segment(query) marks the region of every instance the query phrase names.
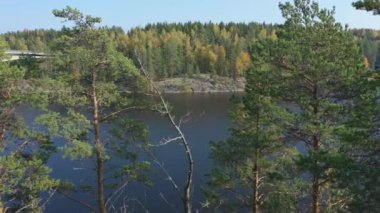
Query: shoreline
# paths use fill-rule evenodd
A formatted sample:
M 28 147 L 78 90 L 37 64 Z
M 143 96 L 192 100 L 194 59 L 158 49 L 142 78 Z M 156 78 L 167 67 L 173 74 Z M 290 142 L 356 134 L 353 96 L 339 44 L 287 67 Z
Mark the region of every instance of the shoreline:
M 206 93 L 240 93 L 245 91 L 245 78 L 241 77 L 236 79 L 226 77 L 212 76 L 204 74 L 194 76 L 190 77 L 184 77 L 170 78 L 163 80 L 154 82 L 161 92 L 167 94 L 180 94 L 191 93 L 195 94 Z

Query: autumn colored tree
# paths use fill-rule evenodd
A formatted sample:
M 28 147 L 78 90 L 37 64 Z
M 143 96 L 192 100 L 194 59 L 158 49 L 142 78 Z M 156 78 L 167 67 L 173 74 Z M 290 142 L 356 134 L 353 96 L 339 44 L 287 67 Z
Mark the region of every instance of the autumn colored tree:
M 237 72 L 237 76 L 243 76 L 245 71 L 251 66 L 251 61 L 250 56 L 248 52 L 241 52 L 237 58 L 235 64 L 235 68 Z

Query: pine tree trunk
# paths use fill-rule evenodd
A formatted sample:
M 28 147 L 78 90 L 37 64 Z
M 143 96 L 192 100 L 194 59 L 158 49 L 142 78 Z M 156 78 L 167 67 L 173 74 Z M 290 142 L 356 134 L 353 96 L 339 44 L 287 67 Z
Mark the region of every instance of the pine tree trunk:
M 315 176 L 313 180 L 313 184 L 312 189 L 313 189 L 312 196 L 312 212 L 315 213 L 319 213 L 320 211 L 320 194 L 319 177 L 317 176 Z
M 315 213 L 319 213 L 320 211 L 320 202 L 321 196 L 319 180 L 319 173 L 313 175 L 312 194 L 312 212 Z M 315 83 L 313 94 L 313 98 L 315 102 L 315 104 L 313 107 L 313 113 L 317 116 L 319 112 L 319 108 L 318 89 L 318 85 L 317 87 Z M 318 135 L 314 134 L 312 137 L 313 145 L 313 151 L 319 151 L 320 145 L 320 138 Z M 319 121 L 316 121 L 315 125 L 319 127 Z M 319 164 L 316 160 L 315 164 Z
M 106 213 L 105 203 L 104 186 L 104 178 L 103 174 L 104 170 L 104 165 L 103 167 L 104 162 L 101 156 L 102 155 L 97 149 L 96 153 L 97 157 L 97 175 L 98 181 L 97 179 L 98 194 L 98 198 L 99 212 L 102 213 Z
M 259 185 L 259 175 L 258 162 L 258 158 L 257 154 L 258 154 L 256 151 L 256 156 L 255 156 L 253 172 L 254 176 L 253 185 L 252 204 L 252 212 L 254 213 L 258 213 L 259 211 L 259 201 L 258 203 L 259 193 L 258 189 Z
M 99 106 L 97 98 L 96 89 L 96 71 L 92 71 L 92 90 L 93 112 L 93 117 L 95 144 L 96 159 L 97 181 L 98 198 L 99 212 L 102 213 L 106 213 L 107 211 L 105 205 L 104 179 L 104 158 L 103 149 L 100 138 L 100 129 L 99 114 L 99 110 L 98 108 Z
M 315 174 L 313 175 L 312 194 L 312 212 L 315 213 L 319 213 L 320 211 L 320 203 L 321 195 L 320 197 L 321 192 L 320 191 L 319 174 Z M 314 151 L 318 151 L 319 149 L 319 137 L 315 135 L 313 137 L 313 149 Z M 316 164 L 318 164 L 317 160 L 315 163 Z

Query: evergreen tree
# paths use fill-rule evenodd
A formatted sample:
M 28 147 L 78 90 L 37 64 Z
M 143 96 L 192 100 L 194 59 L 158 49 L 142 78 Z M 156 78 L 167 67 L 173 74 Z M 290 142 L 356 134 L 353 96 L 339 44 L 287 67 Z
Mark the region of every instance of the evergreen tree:
M 231 113 L 233 124 L 230 138 L 224 141 L 215 142 L 211 143 L 212 156 L 215 166 L 210 176 L 210 182 L 211 190 L 207 192 L 209 198 L 215 206 L 220 206 L 232 210 L 252 208 L 252 212 L 292 212 L 297 210 L 297 195 L 294 185 L 292 173 L 294 167 L 291 158 L 296 151 L 288 147 L 284 141 L 283 126 L 292 119 L 287 110 L 280 107 L 278 103 L 279 92 L 276 87 L 279 81 L 273 71 L 272 66 L 262 59 L 268 56 L 268 48 L 272 41 L 263 41 L 256 44 L 256 49 L 254 65 L 247 73 L 246 94 L 241 98 L 236 98 Z
M 48 137 L 40 132 L 28 126 L 22 117 L 15 111 L 20 105 L 27 104 L 34 107 L 46 108 L 50 98 L 40 86 L 50 82 L 40 79 L 26 78 L 26 74 L 24 69 L 12 65 L 2 60 L 6 58 L 4 52 L 5 47 L 3 39 L 0 36 L 0 80 L 2 83 L 0 85 L 0 212 L 4 209 L 8 209 L 12 211 L 31 211 L 36 212 L 41 211 L 41 193 L 52 190 L 58 186 L 58 182 L 50 177 L 51 169 L 45 165 L 50 154 L 54 149 L 52 144 Z
M 346 120 L 343 126 L 338 129 L 337 133 L 341 138 L 343 145 L 340 151 L 347 154 L 346 158 L 344 162 L 346 166 L 341 169 L 340 174 L 339 183 L 341 187 L 346 189 L 346 193 L 350 199 L 346 201 L 349 212 L 375 212 L 380 209 L 380 205 L 377 198 L 380 197 L 380 189 L 379 185 L 380 177 L 380 160 L 379 155 L 380 151 L 379 116 L 380 111 L 379 102 L 379 91 L 380 87 L 378 73 L 369 70 L 357 78 L 358 85 L 354 88 L 354 94 L 353 103 Z
M 369 11 L 373 11 L 374 15 L 378 15 L 380 12 L 380 1 L 378 0 L 362 0 L 352 3 L 352 5 L 357 9 Z
M 39 122 L 47 127 L 50 133 L 56 137 L 62 137 L 68 141 L 63 148 L 65 155 L 73 159 L 82 158 L 93 159 L 95 163 L 97 196 L 99 212 L 107 212 L 107 204 L 105 187 L 113 178 L 105 180 L 106 175 L 119 178 L 121 182 L 117 182 L 118 187 L 123 186 L 129 181 L 142 178 L 138 172 L 146 169 L 148 165 L 146 162 L 139 162 L 131 147 L 131 141 L 145 141 L 147 133 L 143 125 L 128 118 L 125 112 L 136 107 L 128 95 L 127 90 L 143 89 L 142 84 L 142 79 L 132 61 L 116 50 L 116 46 L 109 36 L 107 30 L 94 26 L 102 20 L 97 17 L 85 16 L 76 9 L 69 7 L 62 10 L 53 10 L 54 15 L 75 23 L 74 27 L 70 29 L 65 29 L 65 34 L 55 41 L 53 48 L 56 59 L 57 79 L 62 87 L 55 89 L 59 93 L 55 103 L 64 106 L 67 110 L 66 115 L 58 112 L 52 112 L 40 118 Z M 118 156 L 130 163 L 123 166 L 112 174 L 107 168 L 113 168 L 111 159 Z M 103 135 L 103 124 L 112 120 L 112 124 L 117 125 L 117 129 L 108 132 L 110 136 Z M 86 116 L 82 109 L 91 109 L 90 116 Z
M 336 185 L 337 173 L 344 164 L 345 154 L 338 151 L 341 144 L 339 139 L 334 132 L 342 124 L 345 113 L 345 105 L 342 100 L 348 97 L 348 90 L 352 85 L 356 76 L 362 71 L 364 67 L 360 49 L 352 35 L 334 20 L 334 11 L 319 8 L 318 3 L 307 0 L 296 0 L 292 3 L 279 4 L 286 22 L 278 34 L 276 47 L 271 58 L 274 65 L 278 67 L 285 83 L 282 90 L 287 91 L 288 95 L 285 98 L 297 104 L 301 112 L 295 113 L 296 119 L 288 128 L 291 133 L 308 147 L 308 155 L 300 155 L 297 163 L 300 170 L 311 175 L 311 185 L 310 193 L 312 212 L 316 213 L 321 212 L 322 202 L 324 207 L 332 208 L 338 208 L 342 206 L 333 205 L 334 201 L 345 200 L 342 194 L 343 189 Z

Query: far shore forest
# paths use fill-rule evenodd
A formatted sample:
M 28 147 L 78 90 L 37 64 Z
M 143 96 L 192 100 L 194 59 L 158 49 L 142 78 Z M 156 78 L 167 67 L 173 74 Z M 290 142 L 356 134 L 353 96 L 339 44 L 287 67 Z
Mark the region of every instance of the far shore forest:
M 117 201 L 118 193 L 132 182 L 139 182 L 148 186 L 156 183 L 149 181 L 150 169 L 157 159 L 141 160 L 138 155 L 154 154 L 154 147 L 177 142 L 186 162 L 185 180 L 174 180 L 164 166 L 159 164 L 183 202 L 177 212 L 313 212 L 380 212 L 380 75 L 380 30 L 351 29 L 335 21 L 333 9 L 320 8 L 317 2 L 305 0 L 281 3 L 275 11 L 283 14 L 284 24 L 246 23 L 157 23 L 125 31 L 119 27 L 102 26 L 100 17 L 84 14 L 70 6 L 52 11 L 52 17 L 71 23 L 60 30 L 40 29 L 3 33 L 0 39 L 0 212 L 44 212 L 51 198 L 59 195 L 86 208 L 90 212 L 130 212 L 127 204 Z M 245 82 L 244 93 L 231 98 L 229 137 L 223 141 L 209 141 L 213 165 L 206 185 L 202 186 L 205 199 L 201 204 L 195 202 L 193 197 L 195 169 L 192 149 L 182 125 L 183 120 L 176 117 L 158 82 L 174 78 L 192 79 L 204 78 L 216 85 L 220 79 L 231 79 L 227 82 Z M 71 182 L 51 177 L 52 171 L 59 168 L 49 168 L 47 163 L 52 153 L 59 153 L 67 159 L 93 161 L 95 182 L 89 189 L 97 203 L 88 203 L 75 197 L 75 193 L 83 189 Z M 128 113 L 133 110 L 153 111 L 162 116 L 178 135 L 158 142 L 149 142 L 149 130 L 143 122 L 129 117 Z M 380 12 L 380 2 L 376 0 L 365 0 L 352 3 L 353 8 L 373 13 L 375 18 Z M 35 58 L 26 56 L 18 60 L 8 60 L 7 50 L 45 52 L 47 57 Z M 30 124 L 16 110 L 23 105 L 42 111 Z M 307 148 L 303 154 L 294 146 L 295 141 Z M 115 159 L 124 163 L 115 167 L 112 163 Z M 55 140 L 65 141 L 63 145 L 58 147 Z M 110 123 L 113 128 L 103 128 Z M 164 200 L 162 206 L 169 202 Z

